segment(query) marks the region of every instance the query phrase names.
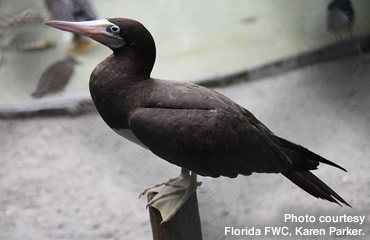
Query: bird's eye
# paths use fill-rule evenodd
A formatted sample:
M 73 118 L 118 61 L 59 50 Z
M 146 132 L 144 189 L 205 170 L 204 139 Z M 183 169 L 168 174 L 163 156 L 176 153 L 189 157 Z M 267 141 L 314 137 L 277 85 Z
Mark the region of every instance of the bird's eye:
M 118 34 L 120 32 L 120 28 L 118 26 L 115 25 L 107 27 L 106 31 L 110 33 Z

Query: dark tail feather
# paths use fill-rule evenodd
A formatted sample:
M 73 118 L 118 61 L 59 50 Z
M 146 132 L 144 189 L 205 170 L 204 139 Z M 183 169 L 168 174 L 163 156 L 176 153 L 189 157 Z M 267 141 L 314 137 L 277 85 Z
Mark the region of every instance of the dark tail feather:
M 348 203 L 329 187 L 318 178 L 310 172 L 308 171 L 294 171 L 290 172 L 283 173 L 284 177 L 285 176 L 291 181 L 310 194 L 316 197 L 317 198 L 325 199 L 331 202 L 338 203 L 341 207 L 342 205 L 338 202 L 340 202 L 350 207 L 351 207 Z
M 304 155 L 305 158 L 309 159 L 323 163 L 336 167 L 346 172 L 347 172 L 347 170 L 337 164 L 326 159 L 312 152 L 306 148 L 291 142 L 285 139 L 278 137 L 278 139 L 282 142 L 284 146 L 290 149 L 298 152 Z

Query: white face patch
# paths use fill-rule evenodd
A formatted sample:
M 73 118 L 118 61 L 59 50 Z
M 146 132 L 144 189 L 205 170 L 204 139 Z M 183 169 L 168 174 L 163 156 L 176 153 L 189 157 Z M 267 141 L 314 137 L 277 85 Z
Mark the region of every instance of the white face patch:
M 117 48 L 121 47 L 126 44 L 125 40 L 119 35 L 121 31 L 119 26 L 111 22 L 106 19 L 100 20 L 86 21 L 78 22 L 60 21 L 54 20 L 44 23 L 50 26 L 61 30 L 70 32 L 81 35 L 86 36 L 108 47 L 113 48 Z
M 106 45 L 112 49 L 116 49 L 121 47 L 125 45 L 126 44 L 124 40 L 123 41 L 122 39 L 120 44 L 112 44 Z
M 142 147 L 146 149 L 148 149 L 133 133 L 130 129 L 113 129 L 117 134 L 132 142 L 137 144 Z

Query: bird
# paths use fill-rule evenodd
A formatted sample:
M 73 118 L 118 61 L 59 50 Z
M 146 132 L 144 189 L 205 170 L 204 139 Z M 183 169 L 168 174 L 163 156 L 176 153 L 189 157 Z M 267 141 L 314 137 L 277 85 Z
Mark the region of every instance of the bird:
M 62 91 L 68 83 L 70 79 L 74 72 L 75 66 L 78 62 L 73 56 L 68 56 L 62 60 L 57 61 L 50 65 L 42 74 L 35 90 L 31 95 L 34 98 L 40 98 L 50 94 L 56 93 Z
M 47 8 L 55 20 L 74 21 L 86 21 L 93 20 L 97 19 L 97 14 L 92 4 L 89 0 L 44 0 Z M 81 53 L 85 52 L 91 48 L 91 42 L 82 36 L 78 34 L 74 34 L 72 43 L 72 47 L 68 51 L 72 54 Z
M 306 148 L 276 135 L 271 131 L 249 111 L 229 98 L 214 90 L 191 83 L 152 78 L 151 73 L 156 59 L 156 48 L 154 40 L 148 29 L 138 21 L 125 18 L 108 18 L 100 20 L 82 22 L 48 21 L 47 25 L 62 30 L 84 35 L 97 41 L 111 49 L 113 53 L 95 67 L 91 75 L 89 85 L 91 96 L 98 112 L 109 127 L 125 138 L 149 150 L 157 156 L 182 169 L 180 176 L 145 190 L 144 193 L 158 193 L 148 204 L 160 211 L 163 223 L 169 221 L 198 187 L 197 175 L 216 178 L 221 176 L 234 178 L 240 175 L 250 175 L 254 173 L 280 173 L 311 195 L 339 204 L 350 205 L 332 189 L 309 171 L 316 169 L 321 162 L 346 171 L 343 167 L 322 157 Z
M 354 23 L 355 25 L 355 14 L 351 0 L 334 0 L 329 3 L 327 10 L 327 31 L 334 33 L 336 37 L 340 40 L 342 40 L 341 32 L 350 32 L 351 39 L 352 38 Z

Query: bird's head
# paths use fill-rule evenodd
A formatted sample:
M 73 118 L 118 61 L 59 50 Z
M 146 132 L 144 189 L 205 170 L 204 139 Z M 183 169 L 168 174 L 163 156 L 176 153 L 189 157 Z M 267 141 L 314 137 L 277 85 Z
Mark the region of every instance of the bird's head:
M 121 18 L 110 18 L 106 19 L 80 22 L 56 21 L 47 21 L 45 24 L 58 29 L 89 37 L 90 38 L 110 48 L 114 51 L 124 47 L 149 48 L 155 48 L 154 41 L 149 31 L 139 22 L 131 19 Z
M 149 76 L 154 64 L 156 55 L 156 49 L 153 37 L 147 29 L 140 23 L 134 20 L 123 18 L 108 18 L 108 19 L 78 22 L 56 21 L 47 21 L 45 24 L 61 30 L 70 32 L 88 37 L 108 47 L 113 50 L 115 56 L 126 58 L 125 64 L 127 65 L 126 72 L 129 70 L 145 76 Z

